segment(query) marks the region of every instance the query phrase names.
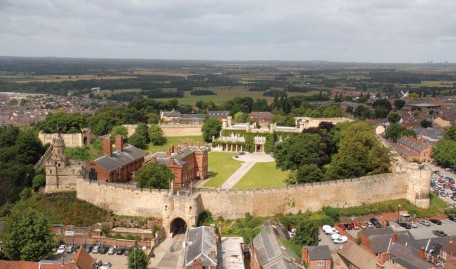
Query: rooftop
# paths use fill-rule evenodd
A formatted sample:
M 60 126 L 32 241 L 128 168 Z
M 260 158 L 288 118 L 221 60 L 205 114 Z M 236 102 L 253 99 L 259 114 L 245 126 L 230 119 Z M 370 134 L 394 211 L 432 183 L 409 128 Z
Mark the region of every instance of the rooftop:
M 245 269 L 244 262 L 243 251 L 241 245 L 245 243 L 242 237 L 222 237 L 221 241 L 222 257 L 223 264 L 222 269 Z
M 184 266 L 192 266 L 194 259 L 202 259 L 202 266 L 217 266 L 218 263 L 217 258 L 217 246 L 214 238 L 216 235 L 211 231 L 210 227 L 205 226 L 201 226 L 196 228 L 192 228 L 188 230 L 187 235 L 185 242 Z
M 123 151 L 121 152 L 118 151 L 114 152 L 112 156 L 104 156 L 94 160 L 94 162 L 102 167 L 108 171 L 112 171 L 125 165 L 141 158 L 145 156 L 144 152 L 132 145 L 125 147 Z

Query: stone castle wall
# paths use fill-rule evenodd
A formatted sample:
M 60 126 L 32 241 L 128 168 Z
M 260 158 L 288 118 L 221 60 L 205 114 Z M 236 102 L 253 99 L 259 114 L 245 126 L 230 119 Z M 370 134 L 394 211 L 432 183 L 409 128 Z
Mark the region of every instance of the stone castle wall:
M 82 168 L 81 162 L 74 162 L 76 163 L 71 163 L 67 166 L 62 168 L 55 166 L 45 166 L 46 176 L 46 181 L 45 192 L 50 193 L 66 191 L 74 191 L 77 187 L 77 181 L 81 179 L 81 166 Z
M 164 131 L 164 136 L 170 137 L 183 136 L 199 136 L 203 135 L 201 130 L 202 126 L 201 124 L 160 124 L 160 128 Z M 137 126 L 136 124 L 124 124 L 123 126 L 127 128 L 128 133 L 128 137 L 135 133 L 135 130 Z
M 92 138 L 92 134 L 89 130 L 89 132 L 79 133 L 69 134 L 47 133 L 40 132 L 39 134 L 39 138 L 43 145 L 48 144 L 52 144 L 53 139 L 57 138 L 60 134 L 61 137 L 64 141 L 66 147 L 71 147 L 69 148 L 78 147 L 82 147 L 86 145 L 89 145 L 93 137 Z
M 260 216 L 270 216 L 280 213 L 297 213 L 301 211 L 316 211 L 321 210 L 323 206 L 329 206 L 343 208 L 361 205 L 365 203 L 374 203 L 388 200 L 404 198 L 421 207 L 429 207 L 429 184 L 430 172 L 424 170 L 419 172 L 403 171 L 394 173 L 357 178 L 286 187 L 282 188 L 247 190 L 201 190 L 195 193 L 192 199 L 182 204 L 178 200 L 170 201 L 166 190 L 140 190 L 124 184 L 107 184 L 90 183 L 84 180 L 77 180 L 77 197 L 121 215 L 150 216 L 166 217 L 164 211 L 165 205 L 171 205 L 174 211 L 178 208 L 192 211 L 190 215 L 194 216 L 205 208 L 215 215 L 230 219 L 243 217 L 247 212 Z M 168 217 L 176 216 L 175 212 Z

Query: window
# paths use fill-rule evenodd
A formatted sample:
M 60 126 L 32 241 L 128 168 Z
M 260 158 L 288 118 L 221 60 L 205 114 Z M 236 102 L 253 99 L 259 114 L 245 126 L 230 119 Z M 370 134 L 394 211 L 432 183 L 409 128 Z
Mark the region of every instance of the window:
M 317 266 L 320 267 L 325 267 L 325 261 L 324 260 L 322 261 L 317 261 Z

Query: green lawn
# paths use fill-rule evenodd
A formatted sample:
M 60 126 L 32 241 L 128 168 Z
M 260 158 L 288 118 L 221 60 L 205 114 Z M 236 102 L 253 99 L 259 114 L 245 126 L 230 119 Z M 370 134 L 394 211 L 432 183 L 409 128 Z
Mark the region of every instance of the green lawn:
M 208 168 L 210 172 L 210 176 L 209 180 L 205 183 L 204 187 L 218 187 L 241 166 L 241 162 L 236 160 L 232 158 L 235 153 L 221 152 L 209 152 L 209 166 Z
M 149 144 L 148 148 L 146 151 L 152 152 L 161 151 L 169 149 L 172 145 L 177 146 L 183 145 L 185 143 L 193 143 L 194 145 L 198 144 L 202 145 L 206 143 L 203 139 L 202 136 L 183 136 L 179 137 L 166 137 L 168 142 L 164 145 L 159 146 L 155 146 L 151 144 Z
M 275 167 L 275 162 L 270 162 L 266 163 L 256 163 L 247 173 L 232 189 L 251 189 L 260 188 L 281 187 L 285 187 L 286 183 L 283 181 L 289 176 L 289 171 L 283 171 Z

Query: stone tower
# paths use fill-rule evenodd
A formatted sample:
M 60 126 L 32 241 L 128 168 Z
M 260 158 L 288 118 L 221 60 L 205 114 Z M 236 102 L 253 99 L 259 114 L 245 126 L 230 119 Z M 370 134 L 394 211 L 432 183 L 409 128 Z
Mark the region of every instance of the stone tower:
M 45 192 L 68 191 L 75 190 L 76 186 L 76 178 L 80 176 L 81 172 L 81 164 L 72 164 L 64 152 L 65 148 L 65 142 L 59 134 L 57 137 L 53 139 L 52 145 L 52 150 L 51 155 L 45 164 L 46 182 Z

